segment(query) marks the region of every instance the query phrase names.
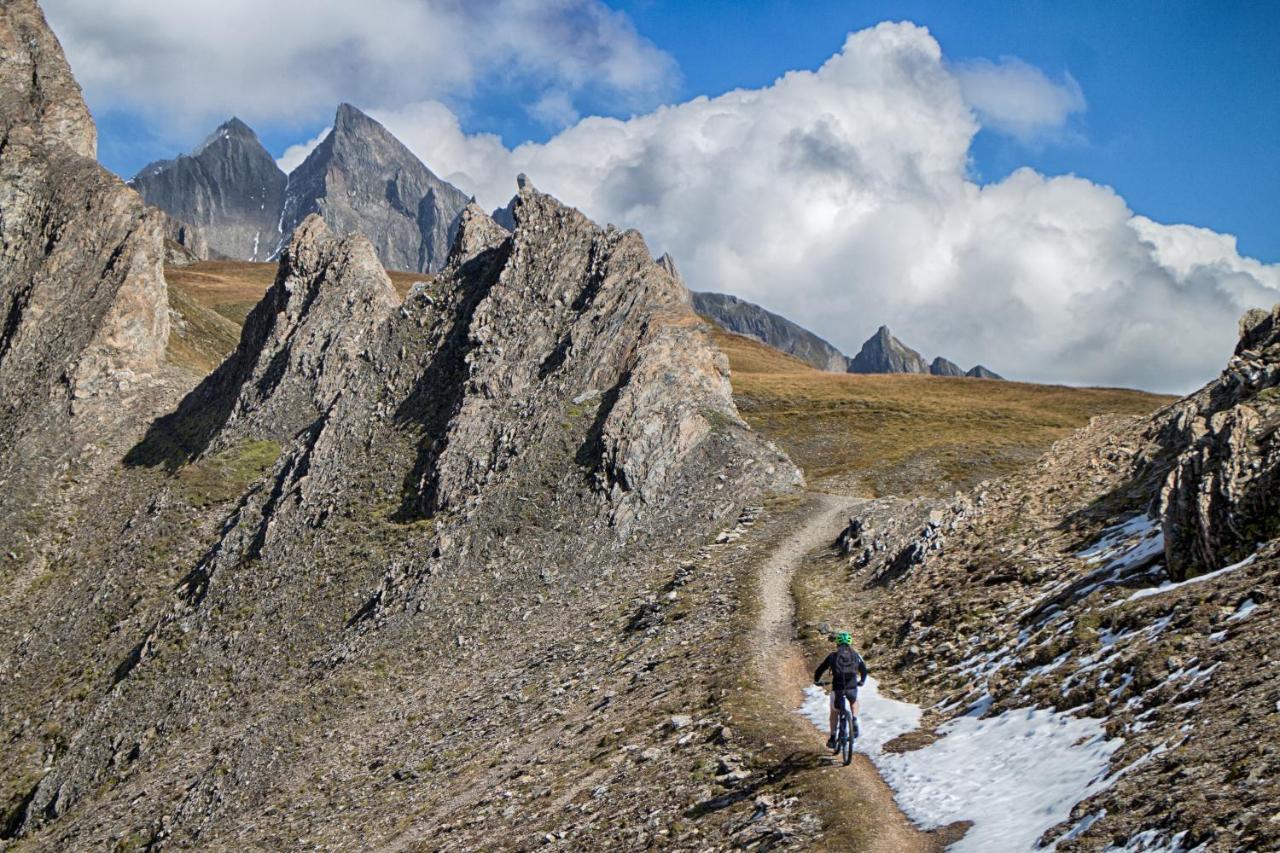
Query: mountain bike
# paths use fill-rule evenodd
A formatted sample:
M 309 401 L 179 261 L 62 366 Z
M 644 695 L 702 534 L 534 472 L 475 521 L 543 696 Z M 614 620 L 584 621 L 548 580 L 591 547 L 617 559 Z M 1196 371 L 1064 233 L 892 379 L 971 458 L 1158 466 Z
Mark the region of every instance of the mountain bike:
M 852 716 L 846 697 L 840 695 L 839 700 L 837 734 L 833 754 L 840 754 L 844 765 L 850 765 L 853 754 L 853 747 L 856 736 L 853 732 L 853 725 Z

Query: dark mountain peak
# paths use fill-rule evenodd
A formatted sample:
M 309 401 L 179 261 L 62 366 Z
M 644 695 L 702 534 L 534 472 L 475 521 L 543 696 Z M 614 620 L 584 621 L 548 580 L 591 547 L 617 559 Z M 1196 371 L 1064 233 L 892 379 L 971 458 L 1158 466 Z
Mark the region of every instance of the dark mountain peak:
M 335 114 L 334 129 L 346 132 L 369 125 L 373 125 L 380 129 L 385 130 L 382 125 L 358 108 L 347 102 L 339 103 Z
M 887 326 L 882 325 L 873 336 L 866 341 L 857 355 L 850 361 L 848 371 L 855 373 L 929 373 L 928 367 L 923 357 L 894 337 Z
M 325 142 L 333 142 L 332 148 L 341 147 L 351 143 L 378 148 L 383 151 L 383 157 L 392 157 L 409 161 L 430 172 L 417 156 L 382 124 L 351 104 L 341 103 L 337 109 L 334 119 L 332 132 L 327 136 Z M 323 144 L 311 153 L 315 155 L 324 146 Z
M 1002 380 L 1002 376 L 979 364 L 970 369 L 965 375 L 971 378 Z
M 445 262 L 468 196 L 433 173 L 416 155 L 381 124 L 348 102 L 338 106 L 332 131 L 290 175 L 278 236 L 281 241 L 310 214 L 320 214 L 336 235 L 363 234 L 370 239 L 385 267 L 397 270 L 438 271 Z
M 929 370 L 930 374 L 937 376 L 944 376 L 961 377 L 965 375 L 963 369 L 953 362 L 943 357 L 939 356 L 932 361 Z
M 266 260 L 280 239 L 278 232 L 286 178 L 251 127 L 233 116 L 214 130 L 191 154 L 145 166 L 130 183 L 149 205 L 159 208 L 180 225 L 193 226 L 203 235 L 209 250 L 220 256 L 257 261 Z
M 259 155 L 273 161 L 254 130 L 238 118 L 233 116 L 219 126 L 198 146 L 193 150 L 190 156 L 198 157 L 222 143 L 232 146 L 242 146 L 254 155 Z

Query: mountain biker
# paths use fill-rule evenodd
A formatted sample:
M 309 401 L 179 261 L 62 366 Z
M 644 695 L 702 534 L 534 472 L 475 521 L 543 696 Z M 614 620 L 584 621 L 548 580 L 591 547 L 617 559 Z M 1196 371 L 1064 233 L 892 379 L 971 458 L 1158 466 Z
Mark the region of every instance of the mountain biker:
M 824 673 L 830 668 L 832 675 L 832 689 L 830 707 L 830 736 L 827 742 L 827 749 L 836 749 L 836 730 L 839 710 L 844 700 L 849 702 L 852 719 L 851 736 L 856 739 L 859 733 L 857 717 L 858 710 L 857 695 L 858 687 L 865 683 L 868 672 L 865 662 L 851 646 L 852 638 L 848 632 L 840 632 L 836 638 L 837 649 L 827 656 L 815 671 L 814 683 L 819 684 Z

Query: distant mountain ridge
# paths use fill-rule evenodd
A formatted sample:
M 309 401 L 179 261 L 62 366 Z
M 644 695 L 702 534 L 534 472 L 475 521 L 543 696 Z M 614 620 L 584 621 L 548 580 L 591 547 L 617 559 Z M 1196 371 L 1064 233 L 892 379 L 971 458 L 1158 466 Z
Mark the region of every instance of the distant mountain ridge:
M 781 316 L 732 295 L 706 292 L 692 292 L 693 308 L 700 314 L 711 318 L 724 329 L 762 342 L 798 358 L 821 370 L 833 372 L 844 372 L 847 368 L 847 358 L 836 347 L 799 325 Z
M 362 234 L 373 242 L 383 265 L 392 269 L 428 272 L 441 269 L 469 196 L 437 176 L 383 126 L 352 105 L 343 103 L 337 109 L 332 130 L 298 167 L 286 176 L 263 146 L 253 130 L 237 118 L 229 119 L 188 155 L 146 165 L 129 183 L 148 202 L 179 222 L 198 228 L 212 254 L 234 259 L 265 261 L 276 257 L 295 228 L 311 213 L 319 213 L 338 235 Z
M 881 326 L 875 334 L 865 342 L 856 356 L 849 358 L 833 345 L 795 322 L 733 295 L 691 291 L 694 309 L 727 331 L 754 339 L 800 359 L 820 370 L 831 372 L 870 373 L 909 373 L 941 376 L 998 379 L 1004 378 L 980 364 L 966 372 L 952 361 L 938 355 L 931 364 L 919 353 L 893 336 L 887 326 Z M 676 275 L 674 263 L 667 254 L 658 261 Z

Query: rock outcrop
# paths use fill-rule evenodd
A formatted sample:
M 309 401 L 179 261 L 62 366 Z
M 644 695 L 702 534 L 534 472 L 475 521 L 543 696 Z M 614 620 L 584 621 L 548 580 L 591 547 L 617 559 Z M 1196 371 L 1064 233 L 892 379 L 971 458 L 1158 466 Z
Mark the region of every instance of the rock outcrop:
M 130 182 L 148 204 L 161 209 L 180 225 L 196 226 L 214 253 L 237 260 L 266 261 L 276 249 L 280 239 L 279 229 L 287 178 L 247 124 L 233 117 L 213 131 L 191 154 L 146 165 Z M 191 249 L 189 242 L 178 241 Z
M 383 126 L 349 104 L 341 104 L 336 113 L 332 131 L 289 176 L 281 227 L 286 235 L 313 212 L 321 215 L 332 230 L 341 235 L 361 234 L 371 239 L 385 267 L 398 270 L 437 271 L 443 266 L 457 226 L 458 217 L 469 201 L 467 195 L 439 178 Z
M 881 499 L 860 505 L 840 541 L 850 560 L 838 572 L 813 572 L 801 601 L 827 602 L 807 617 L 815 624 L 857 624 L 869 659 L 878 659 L 883 686 L 925 708 L 921 730 L 902 739 L 927 752 L 934 735 L 959 717 L 981 718 L 993 733 L 1014 720 L 1042 719 L 1039 734 L 1060 726 L 1090 726 L 1100 765 L 1081 775 L 1079 800 L 1058 807 L 1057 823 L 1032 843 L 1070 851 L 1109 849 L 1273 850 L 1280 842 L 1280 824 L 1268 819 L 1280 794 L 1280 755 L 1272 724 L 1280 710 L 1275 670 L 1280 648 L 1280 361 L 1279 307 L 1246 314 L 1235 354 L 1222 374 L 1201 390 L 1146 417 L 1105 416 L 1060 442 L 1035 465 L 947 501 Z M 992 832 L 985 809 L 973 808 L 974 834 Z M 995 736 L 984 749 L 1002 763 L 1004 745 Z M 1079 759 L 1085 737 L 1068 744 L 1066 752 Z
M 820 370 L 845 373 L 848 360 L 837 348 L 801 326 L 761 307 L 731 295 L 695 291 L 692 295 L 694 310 L 728 331 L 754 339 L 801 359 Z
M 904 344 L 892 334 L 886 326 L 881 326 L 877 332 L 864 343 L 857 356 L 849 360 L 848 373 L 904 373 L 989 379 L 1003 378 L 981 365 L 976 366 L 966 372 L 953 362 L 939 355 L 930 364 L 917 352 Z
M 4 6 L 4 28 L 0 33 L 0 100 L 4 108 L 0 116 L 6 136 L 21 132 L 21 143 L 53 149 L 64 147 L 83 158 L 96 158 L 96 129 L 80 90 L 66 63 L 61 47 L 34 0 L 13 0 Z
M 168 338 L 168 311 L 162 267 L 164 252 L 160 216 L 145 213 L 139 197 L 95 163 L 95 131 L 61 51 L 34 2 L 16 0 L 0 9 L 0 43 L 4 48 L 0 69 L 0 230 L 4 256 L 0 268 L 0 395 L 0 444 L 10 448 L 31 429 L 51 430 L 53 423 L 89 409 L 113 421 L 120 413 L 112 408 L 146 386 L 160 368 Z M 18 464 L 12 452 L 5 452 L 6 464 Z
M 128 843 L 190 847 L 289 846 L 299 841 L 277 821 L 256 821 L 266 804 L 338 847 L 412 845 L 430 836 L 464 849 L 483 846 L 478 827 L 454 825 L 459 810 L 593 848 L 627 845 L 639 796 L 647 825 L 686 834 L 691 802 L 712 801 L 698 836 L 785 836 L 790 805 L 770 799 L 768 820 L 750 822 L 755 800 L 720 805 L 695 785 L 690 768 L 715 763 L 728 733 L 713 671 L 686 667 L 675 692 L 651 679 L 653 656 L 728 643 L 725 619 L 684 619 L 688 612 L 729 614 L 733 570 L 672 581 L 673 561 L 689 563 L 720 531 L 754 517 L 765 497 L 800 485 L 798 470 L 737 417 L 726 367 L 678 279 L 653 259 L 640 234 L 602 228 L 523 181 L 506 231 L 473 204 L 458 210 L 445 266 L 398 299 L 374 244 L 314 215 L 292 227 L 275 282 L 245 322 L 237 349 L 127 452 L 106 446 L 102 476 L 64 480 L 77 511 L 24 516 L 23 548 L 2 565 L 0 653 L 7 765 L 0 777 L 3 834 L 39 849 L 90 849 Z M 45 232 L 67 236 L 45 271 L 62 286 L 61 301 L 10 302 L 0 370 L 41 364 L 30 376 L 4 374 L 6 401 L 26 421 L 42 399 L 33 382 L 47 378 L 65 406 L 99 393 L 120 404 L 120 391 L 163 357 L 162 219 L 84 157 L 67 153 L 78 169 L 64 191 L 83 211 Z M 597 727 L 658 731 L 676 696 L 702 737 L 673 736 L 603 775 L 588 755 Z M 590 810 L 519 792 L 495 806 L 467 792 L 495 790 L 506 771 L 479 758 L 493 751 L 536 754 L 559 795 L 593 789 Z M 632 603 L 659 597 L 652 623 L 632 629 Z M 616 680 L 628 700 L 600 705 L 599 686 Z M 495 703 L 491 685 L 502 681 L 519 701 Z M 111 230 L 89 218 L 107 203 Z M 408 823 L 399 790 L 417 797 Z M 83 196 L 94 175 L 107 195 Z M 6 289 L 31 278 L 16 266 Z M 313 796 L 334 782 L 338 801 Z M 67 285 L 97 275 L 82 294 Z
M 929 370 L 929 374 L 937 376 L 949 376 L 958 377 L 966 375 L 964 371 L 956 364 L 945 358 L 938 356 L 930 363 Z
M 1241 321 L 1241 338 L 1224 374 L 1196 394 L 1173 406 L 1154 428 L 1162 448 L 1177 455 L 1160 491 L 1158 508 L 1165 542 L 1165 556 L 1170 575 L 1178 580 L 1219 569 L 1254 552 L 1259 544 L 1280 536 L 1280 304 L 1270 312 L 1253 311 Z
M 852 373 L 908 373 L 923 374 L 929 372 L 926 361 L 919 353 L 905 345 L 891 334 L 887 326 L 881 326 L 877 332 L 863 344 L 858 354 L 849 361 L 848 371 Z

